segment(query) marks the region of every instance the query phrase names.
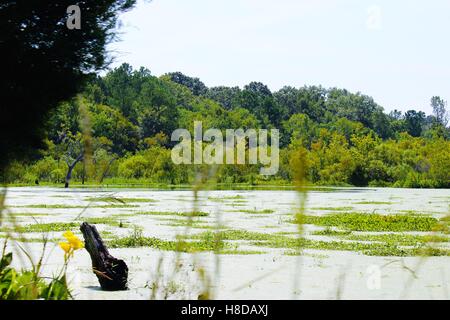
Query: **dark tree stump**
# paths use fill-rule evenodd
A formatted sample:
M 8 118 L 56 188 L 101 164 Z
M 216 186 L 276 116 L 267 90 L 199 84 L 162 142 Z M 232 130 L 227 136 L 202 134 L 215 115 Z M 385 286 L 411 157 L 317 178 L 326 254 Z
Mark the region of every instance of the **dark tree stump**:
M 92 262 L 93 271 L 96 275 L 103 290 L 109 291 L 126 290 L 127 288 L 128 268 L 125 262 L 110 255 L 107 248 L 104 243 L 97 230 L 96 227 L 85 222 L 83 222 L 80 228 L 81 231 L 85 240 L 85 249 L 89 252 Z

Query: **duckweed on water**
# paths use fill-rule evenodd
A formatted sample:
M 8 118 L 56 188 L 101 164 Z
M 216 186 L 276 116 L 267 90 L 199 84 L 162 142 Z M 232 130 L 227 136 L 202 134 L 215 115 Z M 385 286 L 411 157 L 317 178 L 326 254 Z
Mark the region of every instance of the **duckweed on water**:
M 235 246 L 222 241 L 213 233 L 200 237 L 198 241 L 187 241 L 181 237 L 177 240 L 165 240 L 153 237 L 144 237 L 141 231 L 136 230 L 126 237 L 113 239 L 108 241 L 108 245 L 112 248 L 148 247 L 166 251 L 174 251 L 190 253 L 197 252 L 212 251 L 218 254 L 236 254 L 240 255 L 259 254 L 265 253 L 264 251 L 252 250 L 240 250 Z
M 268 234 L 256 232 L 253 232 L 245 230 L 229 229 L 231 230 L 225 230 L 216 232 L 212 231 L 208 231 L 200 234 L 194 235 L 189 238 L 194 239 L 210 239 L 215 238 L 223 240 L 270 240 L 275 236 Z
M 250 214 L 269 214 L 275 212 L 274 210 L 270 209 L 256 210 L 258 209 L 236 209 L 234 210 L 224 210 L 227 212 L 247 213 Z
M 12 212 L 8 214 L 8 215 L 16 217 L 20 216 L 29 217 L 47 216 L 51 214 L 45 213 L 36 213 L 32 212 L 24 213 L 16 213 Z
M 90 224 L 102 224 L 111 226 L 116 227 L 120 227 L 120 228 L 124 227 L 128 227 L 129 225 L 123 222 L 122 220 L 114 218 L 115 217 L 94 217 L 90 218 L 84 218 L 81 220 Z
M 310 216 L 306 215 L 302 217 L 302 221 L 292 221 L 292 223 L 296 223 L 311 224 L 323 226 L 337 227 L 341 229 L 353 231 L 394 231 L 398 232 L 405 231 L 432 231 L 433 229 L 438 223 L 437 219 L 429 216 L 407 215 L 385 215 L 358 213 L 344 213 L 340 214 L 333 214 L 321 216 Z
M 85 207 L 94 208 L 127 208 L 138 207 L 137 205 L 123 204 L 119 204 L 97 205 L 75 205 L 55 204 L 36 204 L 32 205 L 28 205 L 20 206 L 17 207 L 34 208 L 38 208 L 59 209 L 64 209 L 83 208 L 87 208 Z
M 450 238 L 442 235 L 419 235 L 399 233 L 375 234 L 355 234 L 349 231 L 345 231 L 325 229 L 326 230 L 316 231 L 311 234 L 316 235 L 320 235 L 325 236 L 338 237 L 339 239 L 355 241 L 374 242 L 381 242 L 404 246 L 417 246 L 428 243 L 442 243 L 449 242 Z
M 278 248 L 289 249 L 291 254 L 294 252 L 299 253 L 303 249 L 325 250 L 346 251 L 354 251 L 373 256 L 406 256 L 429 255 L 439 256 L 440 255 L 450 255 L 450 250 L 425 247 L 423 243 L 406 240 L 402 243 L 396 243 L 386 238 L 373 238 L 374 243 L 364 243 L 353 241 L 320 241 L 309 239 L 291 237 L 279 234 L 273 234 L 245 231 L 247 230 L 226 230 L 214 232 L 209 231 L 189 237 L 192 239 L 198 239 L 202 241 L 210 241 L 214 239 L 222 241 L 234 241 L 238 240 L 245 241 L 250 241 L 250 244 L 259 247 Z M 403 248 L 402 244 L 411 246 Z M 363 239 L 366 241 L 372 241 L 369 239 Z
M 386 204 L 384 205 L 389 205 L 394 203 L 395 202 L 383 201 L 360 201 L 358 202 L 354 202 L 354 204 L 366 204 L 381 205 Z
M 90 218 L 83 218 L 79 221 L 65 222 L 41 223 L 31 224 L 23 226 L 9 227 L 4 226 L 0 228 L 0 232 L 11 232 L 28 233 L 41 232 L 45 233 L 52 232 L 57 232 L 69 230 L 78 230 L 80 226 L 82 221 L 87 222 L 91 224 L 102 224 L 111 226 L 116 227 L 127 227 L 130 225 L 125 224 L 121 221 L 111 217 L 94 217 Z
M 437 256 L 450 255 L 450 251 L 442 249 L 422 247 L 407 248 L 401 247 L 391 243 L 364 243 L 356 242 L 334 241 L 319 241 L 303 238 L 296 239 L 294 238 L 279 236 L 266 241 L 253 242 L 252 245 L 275 248 L 282 248 L 295 250 L 304 249 L 324 250 L 347 251 L 355 251 L 372 256 L 411 256 L 424 255 Z
M 348 211 L 353 209 L 353 207 L 344 206 L 342 207 L 316 207 L 310 208 L 311 210 L 328 211 Z
M 247 210 L 243 209 L 244 210 L 237 210 L 237 211 L 250 214 L 269 214 L 275 212 L 275 211 L 271 209 L 255 210 L 257 209 L 250 210 L 252 209 Z
M 148 211 L 146 212 L 138 212 L 135 214 L 140 215 L 147 215 L 166 216 L 174 216 L 193 217 L 204 217 L 209 216 L 208 212 L 197 211 L 191 212 L 181 212 L 161 211 Z
M 187 252 L 189 253 L 203 251 L 212 251 L 219 252 L 223 250 L 232 248 L 231 246 L 223 242 L 218 242 L 211 239 L 207 239 L 200 241 L 169 240 L 165 240 L 154 237 L 144 237 L 141 230 L 134 230 L 128 237 L 116 238 L 108 241 L 108 245 L 112 248 L 121 248 L 144 247 L 149 247 L 161 250 L 172 251 Z
M 42 232 L 46 233 L 51 232 L 56 232 L 79 229 L 80 223 L 76 222 L 62 223 L 64 222 L 56 222 L 54 223 L 48 223 L 34 224 L 23 226 L 18 226 L 13 229 L 8 231 L 12 231 L 22 233 Z
M 147 198 L 129 198 L 113 197 L 109 196 L 111 197 L 92 197 L 86 198 L 87 201 L 98 202 L 111 202 L 130 203 L 135 203 L 139 202 L 146 203 L 156 202 L 158 201 L 153 199 Z
M 213 196 L 206 198 L 209 200 L 215 202 L 223 202 L 227 200 L 244 200 L 245 198 L 244 196 L 240 195 L 234 195 L 236 196 L 231 196 L 215 197 L 211 197 Z M 237 202 L 246 202 L 244 201 L 234 201 Z
M 225 227 L 214 225 L 209 224 L 207 223 L 209 222 L 196 219 L 189 219 L 167 218 L 157 218 L 157 219 L 162 222 L 166 222 L 162 225 L 164 225 L 172 227 L 187 227 L 195 229 L 222 229 Z

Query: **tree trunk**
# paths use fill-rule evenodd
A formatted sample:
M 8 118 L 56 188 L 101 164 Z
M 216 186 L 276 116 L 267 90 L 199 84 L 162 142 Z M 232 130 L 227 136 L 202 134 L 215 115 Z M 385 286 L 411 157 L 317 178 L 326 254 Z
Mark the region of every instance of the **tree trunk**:
M 69 186 L 70 181 L 72 174 L 72 172 L 75 166 L 79 161 L 83 160 L 83 151 L 73 162 L 72 164 L 67 163 L 68 167 L 68 171 L 65 180 L 65 188 L 68 188 Z
M 85 249 L 89 252 L 92 262 L 93 271 L 96 275 L 103 290 L 109 291 L 126 290 L 127 288 L 128 268 L 125 262 L 110 255 L 107 248 L 104 243 L 97 230 L 96 227 L 85 222 L 83 222 L 80 228 L 81 231 L 85 240 Z
M 70 181 L 72 173 L 74 166 L 70 166 L 69 165 L 68 170 L 65 180 L 65 188 L 68 188 L 69 186 Z
M 85 182 L 86 168 L 85 162 L 83 162 L 83 166 L 82 179 L 82 184 L 83 186 Z
M 108 163 L 108 166 L 107 167 L 102 174 L 101 179 L 100 177 L 99 183 L 102 183 L 104 179 L 108 173 L 111 166 L 115 159 L 111 159 Z

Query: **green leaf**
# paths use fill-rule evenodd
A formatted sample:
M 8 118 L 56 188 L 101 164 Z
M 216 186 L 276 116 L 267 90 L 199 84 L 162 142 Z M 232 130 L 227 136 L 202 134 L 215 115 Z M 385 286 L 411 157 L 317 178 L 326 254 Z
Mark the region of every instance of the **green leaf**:
M 0 272 L 2 272 L 5 268 L 11 264 L 12 260 L 12 254 L 11 252 L 3 256 L 2 257 L 0 261 Z

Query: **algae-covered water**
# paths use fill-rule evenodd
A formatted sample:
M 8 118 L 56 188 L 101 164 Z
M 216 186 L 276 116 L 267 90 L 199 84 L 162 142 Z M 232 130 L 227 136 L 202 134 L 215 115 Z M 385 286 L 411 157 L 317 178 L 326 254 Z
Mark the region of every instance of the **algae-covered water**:
M 196 298 L 208 288 L 212 297 L 220 299 L 338 299 L 393 299 L 397 298 L 446 299 L 450 297 L 450 274 L 449 237 L 447 229 L 450 199 L 450 189 L 324 188 L 307 192 L 301 232 L 294 218 L 300 207 L 300 194 L 290 190 L 225 190 L 194 193 L 188 190 L 100 189 L 73 189 L 23 187 L 7 189 L 7 213 L 3 218 L 1 235 L 20 233 L 27 240 L 19 242 L 37 260 L 42 251 L 42 238 L 44 234 L 50 240 L 45 255 L 43 273 L 50 275 L 62 264 L 63 254 L 57 243 L 65 229 L 70 228 L 79 235 L 78 224 L 85 221 L 95 224 L 110 247 L 113 255 L 126 261 L 129 267 L 129 291 L 105 292 L 99 290 L 97 279 L 92 272 L 88 253 L 84 250 L 77 252 L 70 262 L 68 274 L 75 299 L 103 299 Z M 29 264 L 14 242 L 10 241 L 9 246 L 16 254 L 15 265 L 21 266 Z M 174 251 L 179 240 L 189 243 L 181 253 Z M 216 234 L 220 235 L 221 247 L 216 246 Z M 298 242 L 299 236 L 307 240 Z

